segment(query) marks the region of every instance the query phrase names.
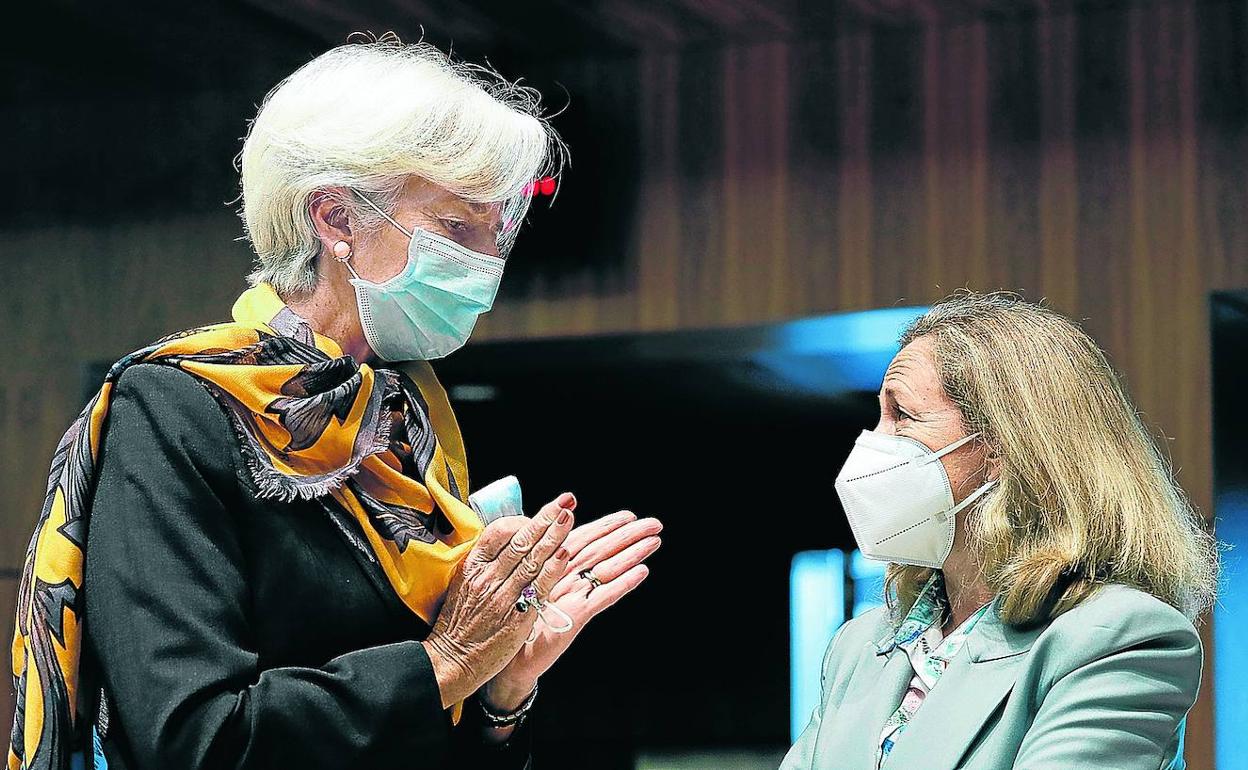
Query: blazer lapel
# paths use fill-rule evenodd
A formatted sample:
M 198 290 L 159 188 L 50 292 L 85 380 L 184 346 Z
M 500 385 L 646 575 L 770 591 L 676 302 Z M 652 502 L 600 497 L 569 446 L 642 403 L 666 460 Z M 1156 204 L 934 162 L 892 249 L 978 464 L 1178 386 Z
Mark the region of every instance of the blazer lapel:
M 875 756 L 881 728 L 899 703 L 914 672 L 904 651 L 897 648 L 879 653 L 877 645 L 868 644 L 834 715 L 826 715 L 825 727 L 827 731 L 816 747 L 816 768 L 851 768 L 869 770 L 875 767 Z
M 955 768 L 973 745 L 985 723 L 1011 691 L 1032 644 L 1045 626 L 1024 630 L 1013 629 L 999 622 L 994 608 L 985 615 L 968 637 L 962 651 L 956 656 L 906 728 L 890 756 L 886 767 L 898 770 L 913 768 L 940 770 Z

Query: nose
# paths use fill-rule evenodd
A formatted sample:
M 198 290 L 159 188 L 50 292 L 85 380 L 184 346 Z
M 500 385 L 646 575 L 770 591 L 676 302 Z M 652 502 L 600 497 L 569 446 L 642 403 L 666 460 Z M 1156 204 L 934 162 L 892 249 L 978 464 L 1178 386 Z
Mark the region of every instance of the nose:
M 895 435 L 896 431 L 896 423 L 881 412 L 879 420 L 873 429 L 873 432 L 885 435 Z

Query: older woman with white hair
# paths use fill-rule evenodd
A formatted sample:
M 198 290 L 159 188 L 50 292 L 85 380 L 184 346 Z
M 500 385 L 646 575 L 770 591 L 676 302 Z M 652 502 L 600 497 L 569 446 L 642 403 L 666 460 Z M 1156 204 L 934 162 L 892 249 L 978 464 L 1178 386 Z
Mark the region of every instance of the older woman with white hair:
M 490 309 L 534 179 L 554 171 L 562 146 L 538 113 L 536 96 L 478 68 L 454 63 L 433 47 L 385 40 L 336 48 L 303 66 L 270 93 L 251 127 L 241 158 L 244 218 L 259 263 L 229 322 L 171 335 L 120 360 L 59 446 L 21 580 L 13 661 L 19 699 L 7 767 L 64 769 L 82 764 L 119 770 L 182 768 L 342 768 L 524 767 L 529 757 L 523 724 L 542 676 L 592 617 L 634 589 L 648 575 L 643 560 L 658 547 L 660 523 L 622 511 L 573 529 L 575 497 L 566 492 L 527 519 L 513 479 L 470 494 L 463 442 L 447 399 L 428 363 L 464 345 L 479 315 Z M 555 425 L 547 435 L 527 437 L 534 451 L 567 439 Z
M 1212 602 L 1217 574 L 1216 546 L 1176 484 L 1100 349 L 1078 326 L 1051 311 L 1004 294 L 961 294 L 937 305 L 910 327 L 882 382 L 879 424 L 859 437 L 835 482 L 858 546 L 866 557 L 887 562 L 886 606 L 850 621 L 835 634 L 824 659 L 821 703 L 783 763 L 782 770 L 1081 768 L 1141 769 L 1180 768 L 1184 719 L 1200 687 L 1201 644 L 1191 621 Z

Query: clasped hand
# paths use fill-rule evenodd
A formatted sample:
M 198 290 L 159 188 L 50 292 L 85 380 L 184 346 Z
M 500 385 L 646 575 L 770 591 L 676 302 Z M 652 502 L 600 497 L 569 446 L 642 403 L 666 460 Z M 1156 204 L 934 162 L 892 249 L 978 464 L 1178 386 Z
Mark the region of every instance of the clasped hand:
M 540 676 L 553 665 L 591 619 L 637 587 L 649 575 L 644 560 L 659 547 L 662 524 L 655 518 L 638 519 L 632 512 L 621 511 L 574 529 L 575 496 L 567 492 L 544 506 L 531 520 L 511 515 L 488 525 L 453 577 L 444 604 L 424 645 L 434 666 L 444 707 L 463 700 L 484 686 L 482 696 L 494 710 L 505 712 L 519 707 Z M 540 622 L 537 611 L 522 612 L 516 607 L 522 591 L 531 584 L 540 603 L 557 607 L 573 621 L 572 629 L 559 634 Z M 590 569 L 598 584 L 581 573 Z M 531 632 L 535 638 L 526 644 Z

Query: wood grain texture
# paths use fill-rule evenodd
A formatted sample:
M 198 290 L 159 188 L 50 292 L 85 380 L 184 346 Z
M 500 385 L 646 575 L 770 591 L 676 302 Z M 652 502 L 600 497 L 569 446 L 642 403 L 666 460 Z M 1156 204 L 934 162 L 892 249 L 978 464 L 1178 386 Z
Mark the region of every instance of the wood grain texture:
M 235 241 L 240 223 L 228 211 L 221 214 L 170 219 L 160 222 L 93 228 L 74 227 L 5 232 L 0 249 L 0 261 L 6 276 L 0 308 L 6 344 L 21 365 L 4 367 L 0 379 L 0 486 L 4 496 L 4 514 L 0 516 L 1 568 L 19 568 L 46 488 L 48 469 L 56 443 L 85 403 L 83 393 L 99 384 L 85 381 L 87 364 L 115 360 L 154 339 L 181 328 L 228 319 L 231 303 L 244 286 L 250 258 L 246 245 Z
M 1203 512 L 1210 510 L 1212 478 L 1207 293 L 1248 284 L 1248 20 L 1242 3 L 1160 3 L 1000 20 L 846 32 L 835 39 L 723 47 L 713 52 L 643 54 L 638 68 L 646 73 L 661 65 L 663 77 L 639 77 L 647 104 L 662 104 L 674 82 L 681 97 L 647 135 L 643 158 L 663 164 L 640 172 L 664 179 L 661 197 L 648 194 L 640 209 L 649 226 L 631 258 L 639 274 L 663 277 L 640 287 L 621 282 L 600 292 L 609 309 L 587 324 L 561 309 L 580 300 L 568 297 L 519 300 L 504 312 L 520 317 L 540 306 L 544 321 L 540 330 L 486 319 L 479 336 L 491 339 L 696 326 L 731 326 L 823 312 L 935 301 L 958 287 L 1015 289 L 1080 320 L 1106 349 L 1175 466 L 1180 481 Z M 1205 625 L 1206 687 L 1189 720 L 1189 761 L 1192 768 L 1212 768 L 1211 638 Z M 702 92 L 719 98 L 719 111 L 686 102 L 680 84 L 689 68 L 701 74 Z M 720 82 L 705 82 L 708 59 L 716 59 Z
M 1248 287 L 1248 13 L 1243 2 L 1160 3 L 884 27 L 847 27 L 834 36 L 641 52 L 635 59 L 642 185 L 625 270 L 585 271 L 500 304 L 481 324 L 476 339 L 505 339 L 740 325 L 828 312 L 934 301 L 959 287 L 1016 289 L 1082 321 L 1109 354 L 1172 458 L 1181 483 L 1204 512 L 1211 504 L 1211 422 L 1207 296 L 1211 290 Z M 125 225 L 22 230 L 6 225 L 0 245 L 3 326 L 14 365 L 0 369 L 1 566 L 18 567 L 38 506 L 53 445 L 81 405 L 83 362 L 116 357 L 172 329 L 225 318 L 250 261 L 236 219 L 224 213 Z M 1213 767 L 1209 686 L 1189 719 L 1189 763 L 1196 770 Z
M 6 645 L 13 638 L 14 626 L 16 597 L 18 589 L 18 581 L 11 577 L 0 577 L 0 634 Z M 7 736 L 11 733 L 12 719 L 15 707 L 15 702 L 12 689 L 8 684 L 9 678 L 6 663 L 6 669 L 4 679 L 5 685 L 0 687 L 0 728 L 4 729 L 3 735 Z M 6 654 L 5 661 L 9 660 Z

